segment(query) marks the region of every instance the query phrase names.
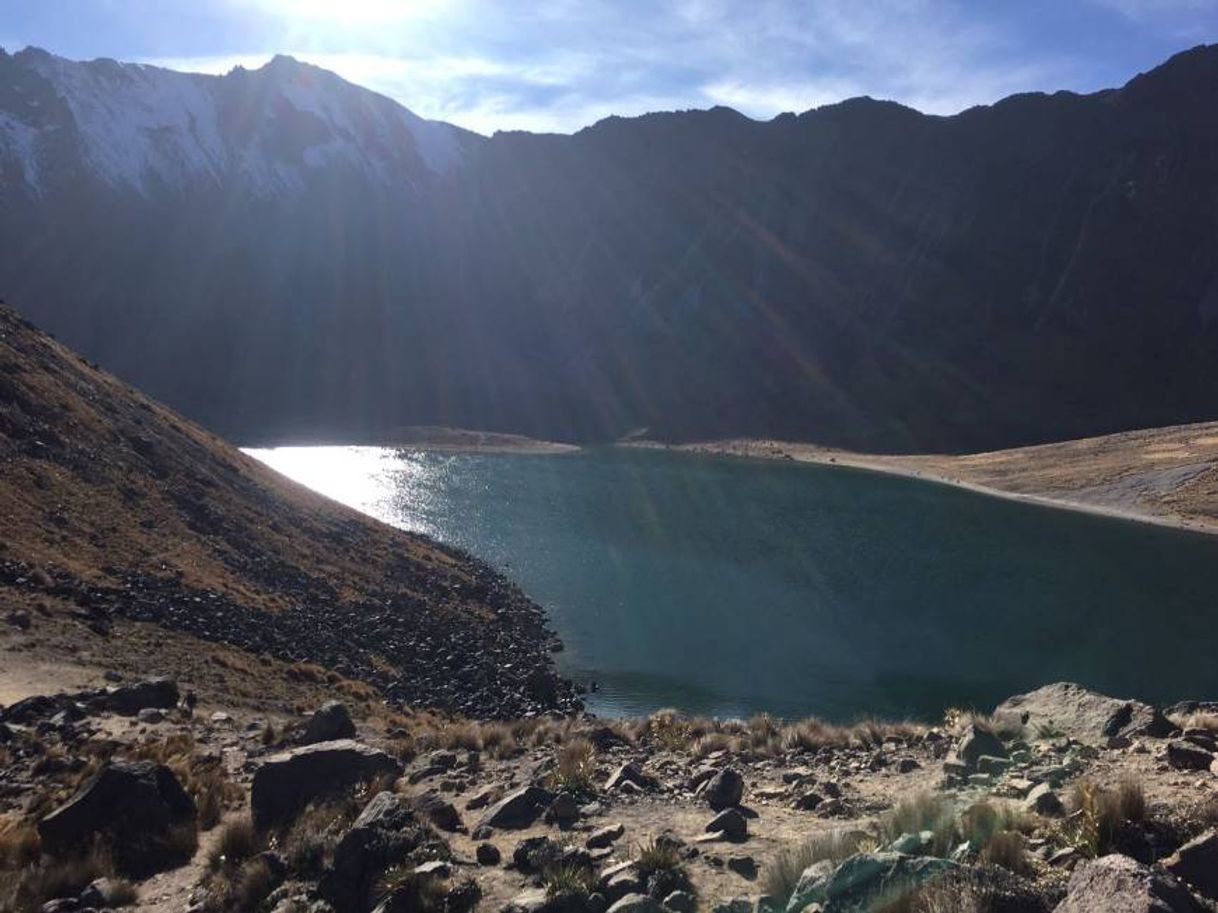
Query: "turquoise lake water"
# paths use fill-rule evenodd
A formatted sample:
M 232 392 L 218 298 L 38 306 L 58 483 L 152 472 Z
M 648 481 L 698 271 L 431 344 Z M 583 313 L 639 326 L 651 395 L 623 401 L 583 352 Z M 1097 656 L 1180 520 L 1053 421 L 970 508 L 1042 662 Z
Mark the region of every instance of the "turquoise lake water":
M 1165 701 L 1218 696 L 1218 538 L 1005 501 L 929 483 L 847 469 L 614 449 L 546 456 L 396 451 L 378 448 L 308 447 L 248 451 L 292 478 L 380 519 L 466 549 L 504 571 L 547 610 L 567 649 L 557 657 L 565 675 L 599 685 L 589 709 L 609 715 L 645 713 L 663 706 L 733 717 L 757 712 L 847 720 L 863 715 L 937 717 L 947 705 L 987 709 L 1008 695 L 1049 682 L 1068 679 L 1114 695 Z

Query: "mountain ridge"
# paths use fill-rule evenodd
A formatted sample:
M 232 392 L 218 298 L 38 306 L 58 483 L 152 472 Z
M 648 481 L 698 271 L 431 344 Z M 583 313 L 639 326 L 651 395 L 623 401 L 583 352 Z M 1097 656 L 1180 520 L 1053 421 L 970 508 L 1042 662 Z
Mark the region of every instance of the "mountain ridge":
M 608 440 L 641 427 L 666 440 L 752 435 L 892 452 L 981 450 L 1214 418 L 1218 373 L 1212 363 L 1218 278 L 1208 254 L 1218 242 L 1218 138 L 1209 113 L 1218 97 L 1218 47 L 1199 46 L 1118 88 L 1091 94 L 1025 94 L 942 118 L 887 102 L 855 100 L 758 123 L 729 109 L 606 119 L 575 134 L 464 134 L 451 172 L 432 172 L 414 150 L 369 166 L 316 151 L 342 139 L 339 121 L 318 135 L 309 116 L 274 117 L 279 98 L 263 71 L 244 71 L 231 107 L 251 111 L 251 148 L 300 177 L 257 194 L 239 179 L 132 196 L 90 176 L 68 143 L 46 161 L 47 193 L 29 200 L 0 150 L 0 292 L 85 353 L 223 434 L 242 440 L 376 438 L 390 427 L 425 424 L 479 428 L 568 441 Z M 0 58 L 0 132 L 12 118 L 13 57 Z

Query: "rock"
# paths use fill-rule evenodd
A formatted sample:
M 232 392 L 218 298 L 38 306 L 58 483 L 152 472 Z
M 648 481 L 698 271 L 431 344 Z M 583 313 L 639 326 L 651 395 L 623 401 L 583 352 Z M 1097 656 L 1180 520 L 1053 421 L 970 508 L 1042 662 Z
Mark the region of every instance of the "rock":
M 933 841 L 933 832 L 927 831 L 916 833 L 904 833 L 889 844 L 886 851 L 912 855 L 922 854 L 927 846 Z
M 904 757 L 897 761 L 897 771 L 902 774 L 911 772 L 920 769 L 922 765 L 915 759 Z
M 164 720 L 164 714 L 162 710 L 152 707 L 141 709 L 137 715 L 137 722 L 144 724 L 158 724 Z
M 548 791 L 538 787 L 530 785 L 510 793 L 498 802 L 491 806 L 480 821 L 478 826 L 506 829 L 520 829 L 532 826 L 554 799 L 554 795 Z
M 789 913 L 797 913 L 811 904 L 820 904 L 826 912 L 865 909 L 868 901 L 895 887 L 908 889 L 956 868 L 955 864 L 945 859 L 882 852 L 854 854 L 836 867 L 829 861 L 815 863 L 804 871 L 786 908 Z
M 1049 817 L 1061 817 L 1066 813 L 1063 803 L 1048 783 L 1040 783 L 1032 788 L 1027 795 L 1023 803 L 1025 810 Z
M 970 771 L 977 771 L 980 757 L 985 756 L 1005 758 L 1007 753 L 1002 741 L 989 730 L 972 722 L 956 746 L 956 758 Z
M 1080 852 L 1073 847 L 1066 847 L 1057 850 L 1051 853 L 1046 860 L 1049 865 L 1055 868 L 1063 868 L 1071 871 L 1084 858 Z
M 484 842 L 478 844 L 475 851 L 476 859 L 479 865 L 488 866 L 494 866 L 499 864 L 502 858 L 500 850 L 493 844 Z
M 1191 742 L 1181 740 L 1174 740 L 1167 745 L 1167 761 L 1174 769 L 1189 770 L 1209 770 L 1215 759 L 1215 755 Z
M 543 888 L 529 888 L 517 894 L 503 907 L 503 913 L 540 913 L 545 909 L 549 899 L 547 889 Z
M 381 776 L 400 777 L 403 769 L 401 763 L 387 753 L 352 740 L 337 740 L 297 748 L 269 757 L 255 772 L 251 789 L 251 808 L 255 825 L 263 828 L 290 818 L 314 799 Z
M 744 855 L 733 855 L 728 857 L 726 864 L 727 869 L 735 873 L 748 880 L 754 880 L 757 876 L 757 865 L 755 860 L 752 856 Z
M 491 802 L 499 793 L 498 787 L 489 787 L 478 792 L 467 801 L 465 805 L 466 810 L 472 811 L 479 810 L 488 806 Z
M 318 884 L 318 893 L 340 913 L 356 913 L 364 908 L 362 900 L 369 895 L 375 881 L 387 868 L 399 864 L 426 839 L 426 833 L 408 802 L 394 793 L 380 792 L 371 800 L 336 846 L 331 867 L 324 872 Z
M 743 796 L 744 782 L 742 777 L 734 768 L 728 767 L 717 772 L 707 783 L 702 794 L 710 806 L 717 811 L 740 804 Z
M 628 745 L 628 741 L 611 728 L 607 726 L 598 726 L 587 732 L 586 737 L 601 753 L 615 747 Z
M 568 826 L 577 820 L 579 816 L 579 806 L 574 796 L 567 792 L 560 792 L 554 799 L 545 812 L 545 821 L 564 827 Z
M 151 761 L 111 763 L 64 805 L 44 818 L 38 825 L 43 849 L 53 856 L 65 855 L 101 834 L 109 842 L 117 864 L 123 872 L 138 877 L 143 877 L 182 862 L 181 855 L 193 853 L 193 846 L 187 846 L 177 837 L 180 830 L 189 830 L 191 839 L 184 843 L 193 844 L 196 810 L 194 802 L 169 768 Z
M 453 804 L 434 791 L 430 791 L 412 800 L 414 808 L 437 828 L 450 833 L 463 831 L 464 827 L 460 814 Z
M 663 909 L 658 901 L 646 894 L 635 893 L 626 895 L 609 907 L 609 913 L 663 913 Z
M 748 834 L 747 821 L 743 815 L 735 808 L 728 808 L 716 815 L 705 827 L 706 833 L 720 833 L 727 839 L 735 841 L 746 839 Z
M 616 824 L 604 827 L 592 833 L 585 842 L 585 846 L 589 849 L 598 849 L 610 846 L 624 835 L 625 829 L 623 824 L 617 822 Z
M 1065 897 L 1055 909 L 1056 913 L 1198 913 L 1204 909 L 1171 874 L 1157 872 L 1123 855 L 1108 855 L 1079 866 L 1070 877 Z
M 452 864 L 446 860 L 431 860 L 415 867 L 413 873 L 418 876 L 426 878 L 446 879 L 452 875 Z
M 675 913 L 696 913 L 697 903 L 695 896 L 691 893 L 687 891 L 680 890 L 670 893 L 663 901 L 663 907 Z
M 1011 763 L 1007 758 L 1001 758 L 988 755 L 983 755 L 978 760 L 977 767 L 978 773 L 996 776 L 1003 774 L 1010 767 Z
M 807 811 L 815 810 L 824 800 L 822 796 L 815 792 L 809 792 L 800 796 L 794 800 L 791 807 L 796 810 Z
M 1211 829 L 1178 849 L 1175 853 L 1161 863 L 1165 869 L 1207 899 L 1218 901 L 1218 831 Z
M 576 847 L 562 845 L 544 836 L 535 836 L 520 841 L 513 852 L 512 863 L 522 873 L 531 874 L 557 868 L 570 869 L 591 869 L 591 859 L 586 850 Z
M 171 709 L 177 706 L 180 697 L 178 686 L 172 680 L 162 677 L 156 677 L 125 686 L 120 686 L 106 692 L 99 702 L 102 709 L 121 715 L 134 716 L 146 708 Z
M 604 787 L 606 791 L 620 789 L 626 784 L 632 784 L 641 790 L 651 789 L 658 785 L 654 778 L 643 772 L 642 768 L 635 762 L 628 762 L 621 765 L 607 780 Z
M 1132 737 L 1137 736 L 1164 737 L 1171 734 L 1175 727 L 1155 708 L 1142 702 L 1117 699 L 1098 694 L 1074 683 L 1056 683 L 1006 700 L 996 709 L 995 714 L 1018 713 L 1033 731 L 1043 727 L 1085 742 L 1104 744 L 1107 739 L 1118 736 Z
M 330 701 L 323 704 L 310 718 L 301 741 L 305 745 L 342 739 L 352 739 L 356 734 L 356 728 L 345 705 L 339 701 Z
M 120 886 L 115 880 L 103 876 L 91 882 L 80 894 L 78 898 L 81 906 L 100 909 L 112 908 L 120 906 L 121 895 Z

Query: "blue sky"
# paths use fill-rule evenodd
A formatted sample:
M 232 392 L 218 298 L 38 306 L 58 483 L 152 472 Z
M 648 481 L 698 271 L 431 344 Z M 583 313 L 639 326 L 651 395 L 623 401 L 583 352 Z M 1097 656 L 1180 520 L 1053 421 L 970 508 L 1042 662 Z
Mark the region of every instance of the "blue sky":
M 1218 0 L 719 0 L 338 0 L 0 0 L 0 44 L 10 52 L 32 44 L 70 58 L 112 57 L 204 72 L 227 72 L 233 65 L 258 66 L 276 52 L 293 54 L 395 98 L 420 115 L 450 121 L 486 134 L 502 128 L 570 132 L 613 113 L 626 115 L 725 104 L 762 119 L 863 94 L 897 100 L 927 112 L 950 113 L 1019 91 L 1069 89 L 1082 92 L 1120 84 L 1183 48 L 1218 40 Z

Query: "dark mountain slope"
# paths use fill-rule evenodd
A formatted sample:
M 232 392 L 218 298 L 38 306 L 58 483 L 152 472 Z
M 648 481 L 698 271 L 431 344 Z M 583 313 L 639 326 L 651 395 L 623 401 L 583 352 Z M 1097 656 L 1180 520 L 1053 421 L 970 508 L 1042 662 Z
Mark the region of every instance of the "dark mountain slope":
M 774 436 L 877 450 L 970 450 L 1212 418 L 1218 398 L 1214 317 L 1218 302 L 1218 47 L 1200 47 L 1115 90 L 1089 95 L 1022 95 L 951 117 L 930 117 L 891 103 L 860 99 L 760 124 L 727 109 L 609 119 L 572 136 L 456 134 L 443 166 L 351 167 L 349 159 L 318 154 L 340 136 L 371 149 L 332 114 L 318 140 L 300 140 L 298 181 L 267 192 L 231 163 L 204 182 L 117 184 L 66 151 L 76 183 L 55 181 L 50 156 L 37 194 L 5 177 L 10 202 L 0 214 L 0 286 L 39 304 L 36 316 L 94 357 L 209 425 L 243 440 L 378 435 L 406 423 L 454 424 L 569 439 L 604 439 L 642 426 L 663 437 Z M 207 83 L 219 97 L 274 99 L 253 110 L 339 110 L 362 91 L 289 60 Z M 19 55 L 0 61 L 0 80 L 38 80 Z M 49 100 L 66 94 L 51 78 L 40 88 Z M 252 149 L 222 130 L 227 148 Z
M 478 715 L 515 714 L 547 704 L 541 698 L 557 687 L 547 654 L 551 639 L 540 610 L 509 582 L 469 557 L 424 538 L 395 531 L 303 489 L 84 361 L 0 306 L 0 585 L 0 593 L 32 590 L 77 602 L 83 621 L 104 635 L 113 616 L 151 621 L 289 660 L 307 660 L 380 685 L 386 694 L 410 703 L 460 708 Z

